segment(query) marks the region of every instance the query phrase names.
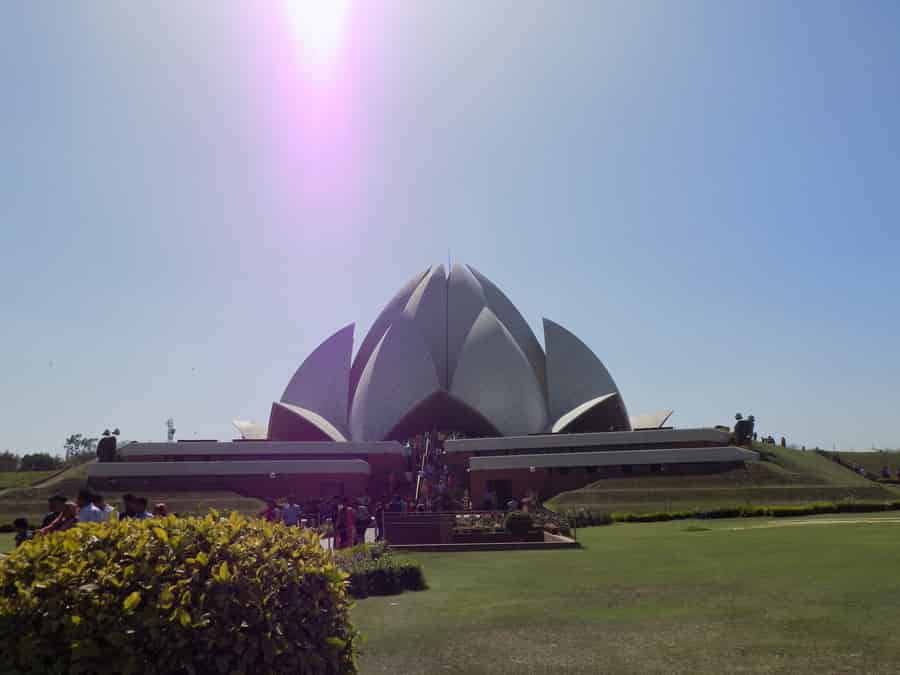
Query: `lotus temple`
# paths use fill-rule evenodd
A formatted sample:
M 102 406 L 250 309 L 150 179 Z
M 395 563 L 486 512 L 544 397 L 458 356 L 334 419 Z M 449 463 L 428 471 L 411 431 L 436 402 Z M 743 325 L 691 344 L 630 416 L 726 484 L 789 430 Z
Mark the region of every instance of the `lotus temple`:
M 757 457 L 753 452 L 732 445 L 731 433 L 722 427 L 679 429 L 666 426 L 672 410 L 630 416 L 624 397 L 604 364 L 580 339 L 557 322 L 543 319 L 543 346 L 514 305 L 496 285 L 470 265 L 454 264 L 449 271 L 439 264 L 415 276 L 393 296 L 366 333 L 354 354 L 354 324 L 347 325 L 326 339 L 296 370 L 278 401 L 272 403 L 267 422 L 233 421 L 240 437 L 230 442 L 182 441 L 167 443 L 133 443 L 120 449 L 119 461 L 90 464 L 90 481 L 97 486 L 121 489 L 172 487 L 227 489 L 260 497 L 295 494 L 305 499 L 340 495 L 381 497 L 394 490 L 417 490 L 423 467 L 437 465 L 459 490 L 465 490 L 477 505 L 488 495 L 505 504 L 504 498 L 534 493 L 544 498 L 606 478 L 657 473 L 708 473 L 726 470 Z

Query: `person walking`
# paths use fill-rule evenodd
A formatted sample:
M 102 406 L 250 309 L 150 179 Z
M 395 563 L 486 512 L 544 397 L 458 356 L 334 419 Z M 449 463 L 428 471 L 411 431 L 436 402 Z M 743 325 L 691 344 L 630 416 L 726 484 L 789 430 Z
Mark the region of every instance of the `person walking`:
M 371 522 L 371 517 L 367 508 L 364 502 L 360 502 L 357 508 L 355 520 L 356 538 L 357 543 L 364 543 L 366 532 Z
M 302 514 L 302 509 L 299 505 L 295 496 L 289 496 L 281 514 L 283 523 L 288 526 L 299 526 Z
M 340 518 L 343 535 L 342 547 L 347 548 L 352 547 L 355 543 L 354 539 L 355 529 L 355 512 L 348 497 L 344 502 Z
M 376 503 L 374 511 L 375 527 L 375 540 L 380 542 L 383 538 L 383 529 L 384 507 L 383 503 L 379 501 Z

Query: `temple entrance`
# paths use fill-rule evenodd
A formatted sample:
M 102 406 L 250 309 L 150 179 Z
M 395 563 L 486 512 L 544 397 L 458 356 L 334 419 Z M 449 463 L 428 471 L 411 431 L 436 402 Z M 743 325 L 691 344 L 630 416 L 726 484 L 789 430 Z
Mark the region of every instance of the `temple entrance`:
M 498 510 L 505 510 L 508 503 L 512 496 L 512 487 L 511 480 L 505 479 L 487 480 L 488 491 L 494 493 L 496 497 L 496 501 L 494 508 Z

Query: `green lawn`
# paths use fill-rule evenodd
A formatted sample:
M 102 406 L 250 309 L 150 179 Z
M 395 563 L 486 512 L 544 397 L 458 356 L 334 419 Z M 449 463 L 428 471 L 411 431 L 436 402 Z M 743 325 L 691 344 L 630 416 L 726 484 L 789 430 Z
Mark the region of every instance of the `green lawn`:
M 0 533 L 0 553 L 4 553 L 14 548 L 14 541 L 15 533 Z
M 28 471 L 6 472 L 0 472 L 0 489 L 27 487 L 44 480 L 58 472 L 54 471 Z
M 562 493 L 548 502 L 549 507 L 559 511 L 582 507 L 597 511 L 642 513 L 646 512 L 692 510 L 747 505 L 776 505 L 851 499 L 881 501 L 900 499 L 900 490 L 870 481 L 811 451 L 792 450 L 770 445 L 757 445 L 766 454 L 766 461 L 750 462 L 744 467 L 721 473 L 706 475 L 686 475 L 660 474 L 631 478 L 616 478 L 599 480 L 583 488 Z
M 578 531 L 584 550 L 451 554 L 418 554 L 431 587 L 429 591 L 361 600 L 353 610 L 354 625 L 369 638 L 361 662 L 363 673 L 723 673 L 890 673 L 897 672 L 900 634 L 892 628 L 900 622 L 900 515 L 883 514 L 770 520 L 689 521 L 594 528 Z

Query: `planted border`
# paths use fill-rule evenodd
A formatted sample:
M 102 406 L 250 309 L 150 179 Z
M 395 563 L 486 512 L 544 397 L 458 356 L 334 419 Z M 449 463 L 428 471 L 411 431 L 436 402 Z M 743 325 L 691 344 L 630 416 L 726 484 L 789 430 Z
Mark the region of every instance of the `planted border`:
M 851 513 L 868 513 L 900 510 L 900 500 L 885 502 L 847 500 L 836 502 L 822 502 L 798 505 L 760 506 L 738 506 L 713 509 L 642 513 L 604 512 L 595 512 L 589 509 L 577 509 L 565 512 L 567 517 L 576 527 L 586 527 L 604 525 L 620 522 L 642 523 L 689 519 L 714 519 L 756 517 L 795 517 L 826 514 Z
M 365 598 L 371 596 L 400 594 L 405 591 L 414 591 L 425 590 L 427 586 L 421 564 L 417 561 L 407 557 L 395 557 L 383 542 L 371 545 L 360 545 L 347 549 L 335 551 L 334 558 L 337 565 L 349 575 L 348 590 L 353 598 Z

